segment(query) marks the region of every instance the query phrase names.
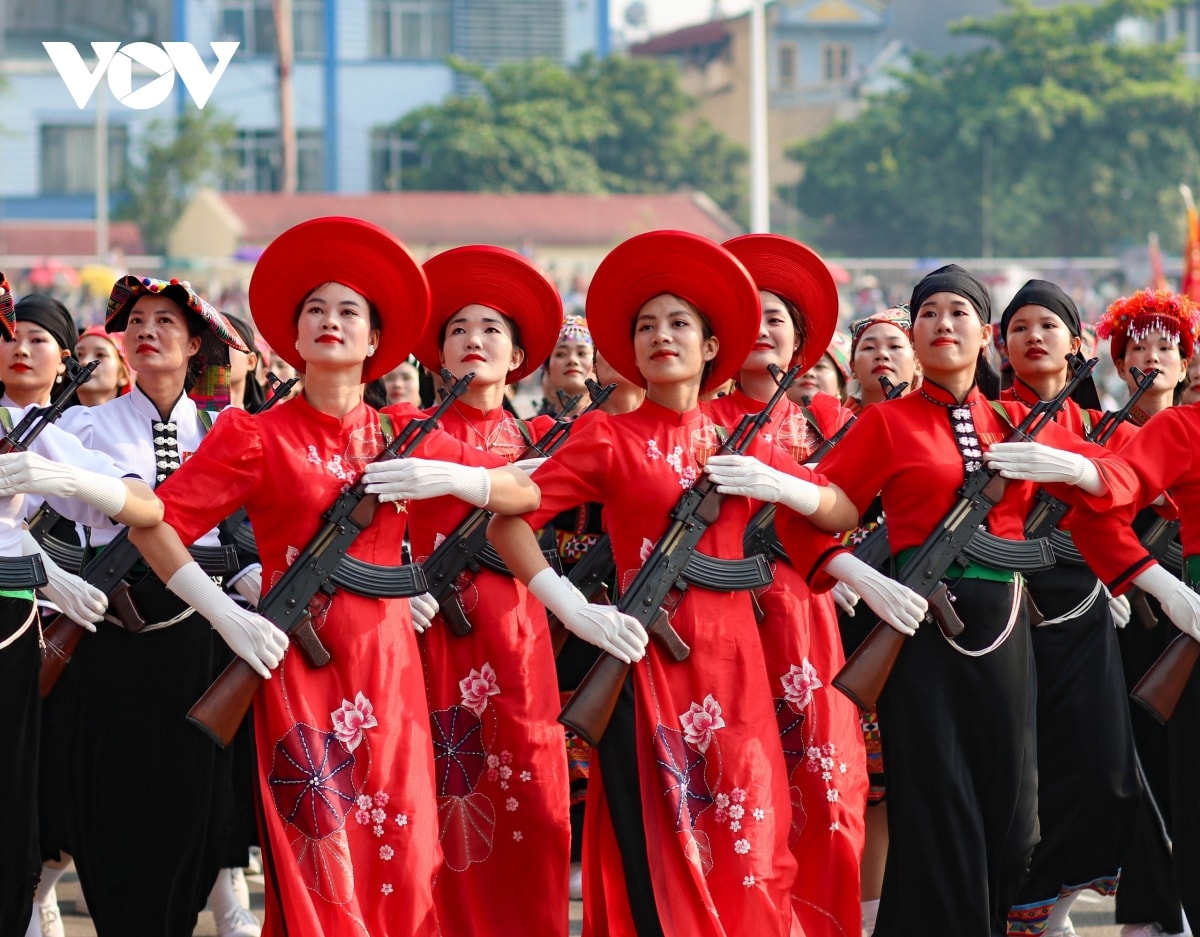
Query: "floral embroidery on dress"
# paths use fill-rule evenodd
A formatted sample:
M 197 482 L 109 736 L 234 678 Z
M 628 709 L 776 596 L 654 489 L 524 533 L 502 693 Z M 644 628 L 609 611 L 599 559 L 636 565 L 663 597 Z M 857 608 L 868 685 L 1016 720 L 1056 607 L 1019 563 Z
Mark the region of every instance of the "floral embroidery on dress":
M 276 743 L 268 784 L 275 807 L 280 816 L 307 838 L 320 839 L 342 830 L 347 813 L 357 804 L 353 775 L 355 757 L 334 732 L 327 732 L 302 724 L 296 724 Z
M 791 706 L 798 712 L 808 707 L 812 701 L 814 691 L 821 688 L 823 684 L 819 677 L 815 668 L 805 656 L 800 665 L 790 665 L 788 673 L 781 676 L 780 680 L 784 690 L 784 697 Z
M 683 727 L 685 740 L 696 747 L 701 753 L 705 752 L 712 741 L 714 732 L 725 727 L 726 723 L 722 717 L 722 707 L 715 699 L 712 694 L 708 694 L 702 703 L 692 702 L 688 711 L 680 715 L 680 722 Z
M 320 466 L 329 474 L 346 483 L 352 483 L 356 480 L 358 473 L 352 466 L 344 462 L 341 455 L 335 454 L 326 459 L 322 459 L 315 446 L 311 444 L 307 446 L 306 458 L 309 463 Z
M 714 801 L 706 776 L 707 763 L 704 754 L 688 743 L 681 732 L 659 724 L 655 734 L 656 761 L 665 781 L 665 791 L 678 833 L 691 830 L 701 812 Z
M 501 692 L 497 684 L 497 676 L 490 663 L 486 662 L 478 670 L 472 669 L 467 677 L 459 681 L 459 688 L 462 695 L 462 705 L 477 716 L 481 716 L 487 705 L 488 698 L 497 695 Z
M 341 708 L 331 713 L 335 733 L 338 739 L 344 743 L 349 751 L 353 752 L 363 740 L 365 730 L 376 727 L 378 723 L 373 713 L 373 706 L 360 690 L 356 695 L 353 703 L 347 699 L 343 699 Z

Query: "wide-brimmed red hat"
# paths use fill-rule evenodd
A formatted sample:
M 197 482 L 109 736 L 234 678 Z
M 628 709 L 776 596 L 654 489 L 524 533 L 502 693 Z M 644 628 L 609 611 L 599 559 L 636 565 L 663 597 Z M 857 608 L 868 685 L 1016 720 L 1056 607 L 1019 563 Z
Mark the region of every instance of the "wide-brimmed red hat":
M 792 303 L 806 320 L 807 336 L 792 364 L 800 364 L 802 373 L 809 370 L 825 352 L 836 330 L 838 319 L 839 301 L 835 281 L 827 265 L 815 251 L 798 241 L 781 235 L 765 234 L 748 234 L 725 241 L 723 246 L 742 262 L 760 289 L 776 294 Z
M 365 359 L 361 378 L 366 383 L 382 376 L 404 360 L 429 319 L 429 289 L 423 270 L 404 244 L 388 231 L 362 219 L 333 216 L 307 220 L 283 232 L 268 245 L 255 265 L 249 288 L 249 302 L 255 325 L 274 352 L 302 373 L 307 365 L 296 350 L 298 310 L 306 297 L 317 287 L 334 281 L 354 290 L 374 305 L 381 321 L 381 333 L 374 355 Z
M 3 272 L 0 272 L 0 330 L 5 338 L 11 339 L 15 334 L 15 315 L 13 294 L 9 283 Z
M 556 286 L 536 267 L 522 255 L 504 248 L 490 245 L 467 245 L 442 252 L 426 261 L 424 269 L 430 285 L 432 311 L 428 325 L 413 354 L 424 367 L 435 372 L 440 368 L 444 326 L 451 317 L 466 306 L 478 304 L 495 310 L 516 323 L 525 357 L 522 365 L 508 373 L 506 383 L 513 383 L 534 372 L 552 352 L 563 320 L 562 301 Z
M 689 302 L 703 314 L 720 344 L 701 389 L 705 392 L 721 385 L 736 374 L 754 345 L 761 318 L 757 285 L 740 261 L 716 242 L 686 231 L 665 230 L 643 233 L 621 243 L 606 256 L 597 269 L 587 292 L 586 316 L 597 349 L 613 368 L 636 385 L 646 387 L 646 380 L 637 367 L 632 337 L 634 320 L 644 304 L 658 295 L 671 294 Z

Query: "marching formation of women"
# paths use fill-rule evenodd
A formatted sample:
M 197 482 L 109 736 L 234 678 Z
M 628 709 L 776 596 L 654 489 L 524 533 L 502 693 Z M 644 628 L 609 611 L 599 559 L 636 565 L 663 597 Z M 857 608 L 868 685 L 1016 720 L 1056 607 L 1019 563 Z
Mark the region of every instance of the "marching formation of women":
M 68 308 L 48 295 L 15 296 L 0 274 L 0 597 L 1 795 L 10 818 L 0 839 L 0 937 L 60 937 L 55 884 L 72 861 L 99 937 L 187 937 L 208 905 L 223 937 L 565 936 L 571 899 L 582 899 L 584 934 L 626 937 L 1074 936 L 1070 909 L 1084 891 L 1114 896 L 1124 937 L 1183 934 L 1200 916 L 1200 808 L 1190 790 L 1200 769 L 1200 595 L 1200 422 L 1182 397 L 1200 326 L 1200 309 L 1185 296 L 1151 289 L 1116 300 L 1097 323 L 1129 398 L 1102 408 L 1087 322 L 1059 284 L 1030 279 L 1000 312 L 982 280 L 954 263 L 921 277 L 906 304 L 871 310 L 840 332 L 838 291 L 822 258 L 781 235 L 745 235 L 721 244 L 681 231 L 649 231 L 615 246 L 595 270 L 583 309 L 565 314 L 557 287 L 526 257 L 495 245 L 462 245 L 419 263 L 394 234 L 361 220 L 330 216 L 283 231 L 256 262 L 249 288 L 250 323 L 217 309 L 186 282 L 128 275 L 113 283 L 104 325 L 79 331 Z M 263 921 L 249 910 L 243 867 L 258 846 L 266 889 Z M 522 419 L 510 388 L 540 373 L 542 412 Z

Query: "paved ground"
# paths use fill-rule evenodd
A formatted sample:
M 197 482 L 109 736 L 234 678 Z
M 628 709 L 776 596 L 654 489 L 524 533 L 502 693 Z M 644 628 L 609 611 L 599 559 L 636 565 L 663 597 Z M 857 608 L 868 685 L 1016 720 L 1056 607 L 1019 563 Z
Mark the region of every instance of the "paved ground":
M 1072 913 L 1072 919 L 1080 937 L 1119 937 L 1120 928 L 1114 924 L 1113 901 L 1086 893 L 1078 900 Z M 58 890 L 65 928 L 66 937 L 96 937 L 90 918 L 76 908 L 81 894 L 73 870 L 64 875 L 58 886 Z M 261 876 L 247 876 L 250 887 L 253 908 L 261 917 L 263 880 Z M 205 911 L 194 933 L 195 937 L 218 937 L 212 914 Z M 579 902 L 572 902 L 570 935 L 581 934 L 582 907 Z

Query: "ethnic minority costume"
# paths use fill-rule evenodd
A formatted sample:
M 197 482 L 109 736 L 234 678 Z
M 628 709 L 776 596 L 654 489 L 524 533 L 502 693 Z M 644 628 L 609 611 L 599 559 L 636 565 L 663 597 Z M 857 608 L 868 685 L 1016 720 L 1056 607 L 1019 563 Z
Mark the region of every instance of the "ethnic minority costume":
M 788 776 L 792 818 L 789 845 L 799 867 L 792 890 L 796 911 L 807 936 L 851 934 L 860 929 L 859 874 L 865 835 L 864 816 L 867 782 L 862 729 L 855 705 L 831 684 L 845 662 L 834 605 L 830 593 L 812 593 L 802 574 L 787 562 L 772 561 L 774 582 L 755 594 L 764 616 L 759 630 Z M 816 394 L 808 408 L 820 425 L 815 429 L 806 411 L 788 399 L 781 400 L 761 435 L 764 441 L 772 442 L 799 464 L 851 417 L 830 394 Z M 714 422 L 733 427 L 743 415 L 759 412 L 763 405 L 739 389 L 708 404 Z
M 0 935 L 23 935 L 28 924 L 42 863 L 39 842 L 39 760 L 42 731 L 42 703 L 39 690 L 39 671 L 42 659 L 40 635 L 32 586 L 0 591 L 0 708 L 6 714 L 0 726 L 0 762 L 6 766 L 0 774 L 0 801 L 5 805 L 6 819 L 0 841 Z M 81 446 L 74 437 L 50 425 L 30 444 L 30 450 L 49 459 L 110 476 L 121 474 L 110 458 Z M 26 511 L 25 495 L 0 498 L 0 557 L 16 559 L 22 555 L 21 530 Z M 59 513 L 83 523 L 101 520 L 98 512 L 75 500 L 51 498 L 45 500 Z M 6 425 L 13 426 L 25 416 L 21 410 L 5 409 Z M 86 785 L 89 780 L 72 775 L 72 784 Z
M 1166 491 L 1179 507 L 1185 582 L 1196 586 L 1200 551 L 1200 525 L 1190 522 L 1200 508 L 1200 404 L 1172 407 L 1152 417 L 1119 452 L 1119 458 L 1135 473 L 1138 487 L 1134 503 L 1107 514 L 1086 513 L 1071 522 L 1077 543 L 1092 568 L 1116 595 L 1126 592 L 1134 578 L 1152 563 L 1133 526 L 1134 514 Z M 1171 876 L 1166 882 L 1145 880 L 1126 906 L 1119 902 L 1127 882 L 1124 872 L 1118 896 L 1118 915 L 1129 923 L 1157 921 L 1166 928 L 1183 929 L 1171 900 L 1180 900 L 1190 921 L 1200 921 L 1200 805 L 1194 795 L 1195 778 L 1200 772 L 1200 749 L 1195 742 L 1200 728 L 1200 674 L 1193 672 L 1172 719 L 1163 727 L 1135 709 L 1135 717 L 1143 716 L 1142 724 L 1134 726 L 1148 784 L 1164 819 L 1173 849 L 1168 865 L 1158 864 L 1157 875 Z M 1146 634 L 1165 644 L 1179 633 L 1161 613 L 1159 626 Z M 1146 631 L 1132 621 L 1125 631 Z M 1132 679 L 1138 680 L 1149 664 L 1143 657 L 1143 668 Z
M 443 933 L 457 937 L 485 930 L 557 937 L 566 931 L 569 906 L 567 887 L 570 840 L 567 769 L 562 727 L 557 724 L 558 696 L 553 653 L 544 608 L 512 577 L 484 568 L 461 576 L 459 600 L 473 627 L 469 635 L 456 637 L 439 615 L 419 641 L 437 762 L 437 795 L 444 866 L 438 871 L 434 894 Z M 535 418 L 526 429 L 502 408 L 485 413 L 458 400 L 442 418 L 442 428 L 480 459 L 488 452 L 494 465 L 514 461 L 553 423 L 548 417 Z M 473 509 L 457 499 L 442 497 L 410 505 L 413 559 L 423 561 Z
M 382 935 L 437 935 L 431 885 L 440 858 L 433 786 L 434 761 L 418 654 L 407 601 L 371 598 L 340 590 L 328 600 L 319 595 L 312 604 L 314 628 L 333 658 L 327 666 L 313 669 L 299 652 L 291 652 L 257 694 L 254 710 L 262 810 L 260 819 L 268 884 L 265 934 Z M 255 417 L 238 410 L 224 413 L 201 449 L 159 492 L 166 507 L 166 519 L 188 543 L 209 525 L 244 505 L 253 525 L 263 566 L 263 595 L 322 526 L 322 512 L 385 446 L 378 415 L 363 403 L 341 419 L 316 411 L 301 395 Z M 381 503 L 372 522 L 355 540 L 350 555 L 383 567 L 400 565 L 406 513 Z M 484 461 L 437 431 L 425 437 L 414 455 L 461 462 Z M 410 406 L 386 408 L 396 432 L 421 414 Z
M 1028 575 L 1026 586 L 1044 621 L 1030 630 L 1037 680 L 1038 807 L 1041 838 L 1033 854 L 1029 874 L 1009 915 L 1009 935 L 1042 934 L 1050 910 L 1061 893 L 1088 888 L 1108 897 L 1116 893 L 1120 867 L 1132 829 L 1141 789 L 1117 636 L 1104 588 L 1089 568 L 1059 561 L 1052 569 Z M 1056 416 L 1056 423 L 1082 439 L 1102 414 L 1084 409 L 1070 398 Z M 1001 396 L 1034 407 L 1039 398 L 1018 378 Z M 1112 450 L 1134 435 L 1134 428 L 1123 425 L 1112 438 Z
M 967 630 L 953 641 L 928 623 L 906 642 L 877 706 L 888 780 L 890 844 L 876 931 L 877 937 L 903 937 L 927 931 L 977 937 L 1003 932 L 1037 839 L 1036 720 L 1033 663 L 1021 583 L 1009 572 L 974 564 L 966 569 L 952 565 L 946 577 Z M 974 386 L 962 402 L 928 379 L 916 393 L 865 411 L 820 468 L 863 511 L 880 492 L 888 523 L 890 546 L 898 568 L 954 504 L 965 473 L 982 470 L 983 451 L 1006 436 L 1026 412 L 1021 403 L 1002 404 L 1008 418 L 1002 418 Z M 796 565 L 818 589 L 833 583 L 819 568 L 832 553 L 805 519 L 781 509 L 777 528 Z M 1020 540 L 1035 486 L 1009 481 L 1004 498 L 988 515 L 987 528 L 996 536 Z M 1110 458 L 1095 459 L 1109 493 L 1094 498 L 1060 485 L 1047 486 L 1072 504 L 1082 500 L 1102 510 L 1128 496 L 1132 483 L 1122 464 Z M 1043 431 L 1044 443 L 1097 457 L 1105 452 L 1052 424 Z
M 652 641 L 645 659 L 632 667 L 636 750 L 629 752 L 608 750 L 609 728 L 595 755 L 601 769 L 589 778 L 584 847 L 584 931 L 621 937 L 635 934 L 621 857 L 609 817 L 609 801 L 617 798 L 641 801 L 653 895 L 666 937 L 713 937 L 737 934 L 784 935 L 800 933 L 790 896 L 796 866 L 787 844 L 791 823 L 788 786 L 771 694 L 764 683 L 762 647 L 747 594 L 719 593 L 694 586 L 666 603 L 671 624 L 692 650 L 686 661 L 675 663 Z M 634 412 L 613 417 L 597 412 L 575 428 L 568 442 L 536 472 L 542 506 L 524 518 L 535 529 L 565 509 L 586 502 L 604 503 L 620 583 L 627 587 L 668 523 L 668 512 L 699 476 L 704 460 L 719 446 L 717 427 L 700 409 L 682 414 L 647 401 Z M 738 558 L 751 502 L 730 496 L 700 542 L 699 550 L 716 557 Z M 639 790 L 607 790 L 606 757 L 636 757 Z M 749 453 L 782 470 L 806 478 L 815 477 L 768 444 L 756 441 Z
M 54 713 L 54 733 L 45 740 L 60 776 L 43 779 L 52 799 L 42 804 L 60 817 L 62 842 L 43 844 L 45 849 L 71 853 L 99 935 L 152 934 L 190 935 L 219 867 L 217 840 L 225 824 L 232 761 L 183 718 L 213 676 L 219 640 L 206 622 L 170 593 L 151 572 L 136 570 L 129 578 L 131 593 L 149 628 L 139 633 L 126 631 L 112 608 L 93 634 L 85 635 L 46 704 Z M 197 448 L 206 431 L 193 400 L 181 393 L 166 420 L 137 385 L 129 393 L 96 407 L 67 410 L 58 424 L 86 446 L 109 455 L 123 473 L 137 476 L 155 488 Z M 88 550 L 101 551 L 121 529 L 105 518 L 91 523 Z M 216 546 L 217 534 L 206 527 L 201 545 Z M 149 815 L 163 822 L 144 822 Z

